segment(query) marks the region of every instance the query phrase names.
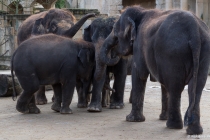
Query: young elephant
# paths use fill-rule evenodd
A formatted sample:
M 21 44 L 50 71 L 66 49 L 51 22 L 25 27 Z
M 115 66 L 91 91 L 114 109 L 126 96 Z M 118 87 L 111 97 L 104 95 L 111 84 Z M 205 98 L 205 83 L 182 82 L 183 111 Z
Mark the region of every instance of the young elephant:
M 143 114 L 143 109 L 145 89 L 148 76 L 150 74 L 152 79 L 161 83 L 164 93 L 168 94 L 168 114 L 167 127 L 173 129 L 179 129 L 184 128 L 180 111 L 181 94 L 184 89 L 185 85 L 188 85 L 189 105 L 185 115 L 185 125 L 188 125 L 187 134 L 191 135 L 196 134 L 201 134 L 203 130 L 200 124 L 200 98 L 207 79 L 210 57 L 210 39 L 209 30 L 205 23 L 203 22 L 193 14 L 187 11 L 175 10 L 164 11 L 153 9 L 148 10 L 138 6 L 130 7 L 125 9 L 120 18 L 115 24 L 112 31 L 103 44 L 100 55 L 101 64 L 96 66 L 100 71 L 96 71 L 96 77 L 100 78 L 106 71 L 106 65 L 111 65 L 118 62 L 120 57 L 126 55 L 133 53 L 132 78 L 132 109 L 130 114 L 126 118 L 127 121 L 145 121 L 145 118 Z M 114 50 L 117 54 L 115 58 L 110 58 L 109 55 L 110 50 Z M 116 48 L 115 44 L 119 44 Z
M 125 82 L 127 74 L 127 60 L 126 56 L 125 58 L 122 57 L 118 63 L 116 65 L 107 67 L 106 71 L 106 75 L 105 73 L 100 80 L 96 80 L 94 76 L 93 80 L 93 84 L 92 95 L 91 103 L 89 104 L 88 111 L 93 112 L 99 112 L 102 110 L 101 103 L 101 93 L 103 90 L 102 106 L 106 106 L 104 99 L 105 93 L 105 89 L 108 89 L 113 90 L 108 87 L 109 81 L 109 74 L 112 73 L 114 74 L 114 83 L 113 88 L 114 90 L 112 91 L 110 108 L 114 109 L 123 108 L 124 106 L 123 97 L 124 99 L 124 92 Z M 93 21 L 85 30 L 84 33 L 84 40 L 88 41 L 93 43 L 95 47 L 95 53 L 96 63 L 100 65 L 100 61 L 99 56 L 101 48 L 102 45 L 107 36 L 111 33 L 113 26 L 115 22 L 119 17 L 110 17 L 106 18 L 98 18 L 94 20 Z M 110 54 L 111 56 L 115 56 L 116 55 L 113 50 Z
M 83 16 L 75 25 L 76 19 L 73 14 L 69 11 L 60 9 L 51 9 L 47 11 L 32 15 L 25 20 L 21 25 L 18 30 L 17 39 L 18 45 L 19 45 L 24 41 L 35 35 L 39 35 L 44 34 L 51 33 L 59 35 L 66 36 L 72 38 L 78 31 L 88 18 L 94 17 L 95 15 L 96 14 L 92 13 Z M 35 93 L 36 103 L 39 104 L 45 104 L 47 103 L 47 99 L 45 95 L 45 88 L 44 86 L 40 86 L 40 87 L 36 94 Z M 40 23 L 42 24 L 37 24 Z
M 72 39 L 52 34 L 36 36 L 25 41 L 19 46 L 13 55 L 11 62 L 11 73 L 14 80 L 13 69 L 17 77 L 23 90 L 23 92 L 19 98 L 17 102 L 16 108 L 19 112 L 24 113 L 40 113 L 40 111 L 35 104 L 34 93 L 38 90 L 40 85 L 52 85 L 54 91 L 55 99 L 52 109 L 61 113 L 72 113 L 71 109 L 69 108 L 72 98 L 75 86 L 78 79 L 80 79 L 84 82 L 89 83 L 91 76 L 92 71 L 95 63 L 94 54 L 94 47 L 91 43 L 81 40 L 72 40 Z M 14 81 L 13 83 L 13 89 L 14 87 Z

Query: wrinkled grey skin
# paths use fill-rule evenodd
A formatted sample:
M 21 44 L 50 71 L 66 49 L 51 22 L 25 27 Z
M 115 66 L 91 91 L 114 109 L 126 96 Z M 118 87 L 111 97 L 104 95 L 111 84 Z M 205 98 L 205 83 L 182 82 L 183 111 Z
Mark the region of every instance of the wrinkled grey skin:
M 93 68 L 95 64 L 94 47 L 92 43 L 81 40 L 73 40 L 69 38 L 64 37 L 52 34 L 43 35 L 35 36 L 21 43 L 17 49 L 14 53 L 11 60 L 11 70 L 13 81 L 14 96 L 16 96 L 15 90 L 13 69 L 23 90 L 23 92 L 18 99 L 16 107 L 17 110 L 22 113 L 40 113 L 40 109 L 36 107 L 34 93 L 39 90 L 40 85 L 52 85 L 54 91 L 54 95 L 55 99 L 51 109 L 58 112 L 62 114 L 69 114 L 73 112 L 69 107 L 73 96 L 74 90 L 76 83 L 82 82 L 88 85 L 91 80 Z M 39 57 L 36 55 L 39 54 Z
M 87 110 L 91 112 L 98 112 L 102 111 L 102 107 L 103 106 L 107 106 L 106 102 L 105 104 L 106 89 L 112 90 L 110 108 L 114 109 L 123 108 L 124 106 L 123 97 L 124 99 L 124 93 L 125 81 L 127 74 L 127 58 L 121 58 L 119 62 L 116 65 L 107 67 L 106 71 L 106 75 L 105 73 L 100 80 L 97 80 L 94 75 L 93 80 L 92 98 Z M 117 19 L 116 17 L 109 17 L 109 18 L 102 19 L 104 18 L 98 18 L 92 21 L 92 23 L 85 29 L 84 34 L 84 40 L 88 41 L 93 42 L 93 43 L 95 47 L 95 52 L 96 64 L 100 66 L 99 54 L 101 50 L 101 47 L 104 41 L 108 35 L 109 35 L 112 30 L 114 24 Z M 114 77 L 114 82 L 113 89 L 111 89 L 109 85 L 110 79 L 109 75 L 111 74 L 109 73 L 113 73 Z M 101 105 L 101 92 L 103 93 L 102 96 L 102 106 Z M 110 53 L 111 56 L 115 56 L 115 53 Z
M 95 14 L 94 13 L 88 14 L 81 18 L 82 19 L 75 24 L 76 21 L 75 18 L 71 12 L 59 9 L 50 9 L 50 10 L 36 14 L 33 15 L 26 19 L 21 25 L 18 30 L 17 40 L 19 45 L 24 41 L 31 37 L 35 35 L 39 35 L 49 33 L 53 33 L 59 35 L 66 36 L 72 38 L 88 18 L 95 16 Z M 39 104 L 45 104 L 47 103 L 47 99 L 45 95 L 45 88 L 44 86 L 40 86 L 40 88 L 36 95 L 36 103 Z M 38 22 L 40 23 L 38 27 Z
M 149 73 L 153 79 L 161 83 L 163 92 L 165 92 L 168 97 L 168 119 L 166 124 L 168 128 L 175 129 L 179 129 L 183 128 L 183 124 L 180 109 L 181 94 L 185 85 L 188 85 L 189 102 L 189 106 L 184 118 L 184 122 L 187 127 L 187 134 L 191 135 L 196 134 L 202 134 L 203 130 L 200 124 L 200 98 L 207 79 L 210 57 L 210 41 L 209 30 L 205 23 L 191 13 L 189 12 L 178 10 L 161 11 L 156 9 L 148 10 L 138 6 L 128 7 L 122 14 L 119 20 L 115 24 L 112 31 L 103 44 L 100 55 L 101 65 L 96 66 L 101 70 L 96 72 L 96 76 L 100 79 L 101 75 L 104 75 L 106 69 L 100 69 L 107 65 L 111 65 L 119 61 L 120 56 L 128 55 L 133 53 L 132 78 L 132 88 L 133 92 L 132 101 L 132 109 L 130 114 L 126 118 L 127 121 L 146 121 L 143 112 L 144 95 L 145 91 L 146 83 Z M 112 48 L 115 50 L 116 56 L 114 59 L 110 58 L 108 54 Z

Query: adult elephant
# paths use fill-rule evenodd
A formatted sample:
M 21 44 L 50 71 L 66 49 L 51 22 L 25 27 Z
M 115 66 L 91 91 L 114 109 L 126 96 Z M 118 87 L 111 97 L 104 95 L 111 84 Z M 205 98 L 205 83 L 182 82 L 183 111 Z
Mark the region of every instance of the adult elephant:
M 53 33 L 59 35 L 66 36 L 72 38 L 78 31 L 87 19 L 96 15 L 92 13 L 90 14 L 88 14 L 83 17 L 75 24 L 76 20 L 72 13 L 68 11 L 59 9 L 51 9 L 47 11 L 32 15 L 25 20 L 21 25 L 18 30 L 17 39 L 18 45 L 19 45 L 24 41 L 31 37 L 33 32 L 37 32 L 40 33 L 40 30 L 42 33 L 40 34 L 46 33 Z M 47 103 L 47 99 L 45 95 L 45 87 L 41 85 L 37 93 L 36 94 L 36 103 L 39 104 L 45 104 Z M 36 20 L 40 20 L 41 18 L 41 25 L 42 25 L 40 29 L 40 26 L 35 26 L 38 28 L 33 28 L 36 21 Z M 40 35 L 39 34 L 35 34 L 38 35 Z
M 113 73 L 114 75 L 114 83 L 113 88 L 115 91 L 111 96 L 111 101 L 110 108 L 123 108 L 124 104 L 123 101 L 124 93 L 125 81 L 127 73 L 127 58 L 122 57 L 116 65 L 107 67 L 105 74 L 104 74 L 100 80 L 95 80 L 97 79 L 93 78 L 93 82 L 92 97 L 91 101 L 87 110 L 91 112 L 99 112 L 102 110 L 101 103 L 101 93 L 103 89 L 103 88 L 104 86 L 106 90 L 106 85 L 108 85 L 110 80 L 109 77 L 109 73 Z M 116 17 L 110 17 L 108 18 L 98 18 L 96 19 L 85 29 L 84 34 L 84 40 L 88 41 L 93 43 L 95 47 L 95 57 L 97 65 L 100 65 L 99 56 L 102 44 L 106 38 L 111 32 L 114 24 L 118 18 Z M 103 91 L 103 98 L 102 102 L 103 106 L 107 106 L 106 105 L 104 101 L 104 92 L 106 91 Z M 115 56 L 116 54 L 111 52 L 111 57 Z M 106 84 L 105 83 L 106 80 Z
M 210 41 L 209 30 L 205 23 L 190 12 L 178 10 L 161 11 L 156 9 L 152 10 L 147 10 L 138 6 L 133 7 L 128 7 L 122 14 L 119 20 L 115 24 L 112 31 L 105 41 L 101 50 L 100 57 L 102 63 L 97 67 L 96 77 L 100 78 L 105 72 L 106 65 L 112 65 L 118 62 L 120 57 L 126 55 L 133 53 L 132 80 L 132 88 L 133 92 L 132 101 L 132 109 L 130 114 L 126 118 L 127 121 L 145 121 L 145 118 L 143 114 L 143 105 L 146 82 L 149 74 L 151 74 L 154 79 L 160 82 L 162 86 L 169 96 L 168 111 L 168 119 L 166 124 L 168 128 L 177 129 L 183 128 L 183 124 L 180 111 L 180 104 L 181 94 L 185 85 L 188 85 L 189 105 L 185 115 L 185 125 L 188 125 L 187 134 L 201 134 L 203 130 L 200 124 L 200 100 L 202 92 L 206 82 L 208 71 L 210 56 Z M 117 56 L 114 58 L 110 58 L 107 55 L 111 49 L 114 49 Z M 118 43 L 118 47 L 114 46 Z

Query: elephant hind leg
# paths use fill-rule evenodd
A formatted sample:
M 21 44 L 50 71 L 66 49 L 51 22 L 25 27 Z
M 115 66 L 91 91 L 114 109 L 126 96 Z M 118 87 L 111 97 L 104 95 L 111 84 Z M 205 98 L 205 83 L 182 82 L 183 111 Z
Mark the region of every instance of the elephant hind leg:
M 200 100 L 202 92 L 202 90 L 205 84 L 203 84 L 205 80 L 206 79 L 201 79 L 203 80 L 198 80 L 200 85 L 197 85 L 196 94 L 195 101 L 195 105 L 193 111 L 193 112 L 190 118 L 189 118 L 188 118 L 187 114 L 188 116 L 188 111 L 186 112 L 185 117 L 186 118 L 187 117 L 188 119 L 186 120 L 185 118 L 185 121 L 187 121 L 189 123 L 187 128 L 186 130 L 188 135 L 198 135 L 203 133 L 203 129 L 200 123 Z M 192 80 L 191 80 L 188 87 L 188 92 L 190 94 L 189 92 L 193 92 L 191 91 L 192 89 Z
M 166 88 L 168 92 L 169 97 L 168 102 L 168 119 L 166 124 L 168 128 L 173 129 L 182 129 L 183 127 L 183 123 L 181 114 L 180 110 L 181 100 L 181 94 L 184 89 L 184 83 L 180 82 L 182 80 L 178 80 L 174 81 L 170 81 L 166 86 Z
M 161 85 L 162 100 L 162 106 L 161 113 L 159 117 L 160 120 L 167 120 L 168 118 L 168 93 L 163 85 Z
M 208 76 L 209 62 L 210 60 L 202 54 L 200 55 L 203 56 L 204 56 L 203 59 L 202 63 L 199 64 L 199 69 L 197 79 L 196 93 L 195 100 L 195 104 L 190 118 L 187 118 L 189 119 L 184 121 L 188 121 L 188 126 L 186 130 L 188 135 L 198 135 L 203 133 L 203 129 L 200 123 L 200 101 L 202 93 L 202 91 L 206 83 L 207 78 Z M 188 93 L 189 95 L 191 91 L 192 93 L 192 82 L 193 84 L 192 80 L 191 80 L 188 85 Z M 203 53 L 207 53 L 208 56 L 209 54 L 209 53 L 205 51 L 201 52 Z M 191 117 L 191 121 L 190 119 Z
M 16 108 L 19 112 L 24 113 L 37 113 L 41 112 L 37 110 L 40 110 L 36 107 L 35 102 L 34 94 L 39 88 L 39 81 L 37 77 L 33 76 L 34 77 L 21 78 L 23 77 L 19 78 L 18 79 L 22 88 L 23 88 L 23 91 L 19 98 L 17 102 Z M 34 110 L 34 112 L 32 108 L 36 109 Z
M 36 106 L 35 101 L 35 96 L 33 95 L 28 107 L 29 109 L 29 113 L 32 114 L 36 114 L 40 113 L 40 109 Z
M 57 112 L 60 112 L 62 99 L 62 87 L 61 89 L 62 85 L 59 83 L 57 84 L 52 85 L 54 93 L 54 102 L 52 106 L 51 105 L 51 109 Z
M 72 77 L 72 80 L 70 81 L 68 81 L 62 85 L 62 106 L 60 110 L 60 113 L 63 114 L 72 114 L 72 111 L 69 107 L 71 103 L 74 91 L 74 89 L 76 85 L 76 80 L 73 80 L 77 78 L 76 77 Z

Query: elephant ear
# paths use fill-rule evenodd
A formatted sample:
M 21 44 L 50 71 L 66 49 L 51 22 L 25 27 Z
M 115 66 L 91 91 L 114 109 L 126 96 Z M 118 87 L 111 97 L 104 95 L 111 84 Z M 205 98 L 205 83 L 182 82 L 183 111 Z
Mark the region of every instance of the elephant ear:
M 84 33 L 83 38 L 85 41 L 92 42 L 91 37 L 91 25 L 87 26 L 84 30 Z
M 90 54 L 89 49 L 81 49 L 79 52 L 78 56 L 80 61 L 81 61 L 82 64 L 85 69 L 88 65 L 90 61 Z
M 43 18 L 39 18 L 41 19 L 37 19 L 34 24 L 32 30 L 31 34 L 34 35 L 40 35 L 45 33 L 45 30 L 43 24 Z
M 136 38 L 136 30 L 135 23 L 129 16 L 128 18 L 128 23 L 125 28 L 124 37 L 124 38 L 128 35 L 129 31 L 131 32 L 130 41 L 134 41 Z

